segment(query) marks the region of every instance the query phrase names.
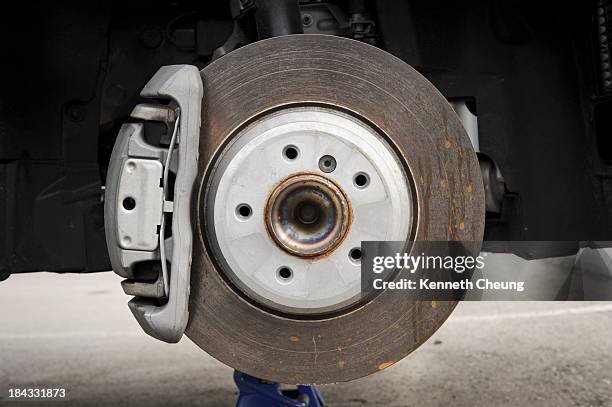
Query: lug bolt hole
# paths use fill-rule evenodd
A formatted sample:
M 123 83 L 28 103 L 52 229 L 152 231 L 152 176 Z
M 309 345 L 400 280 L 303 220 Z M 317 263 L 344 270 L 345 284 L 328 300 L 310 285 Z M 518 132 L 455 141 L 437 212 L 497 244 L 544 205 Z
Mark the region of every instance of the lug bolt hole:
M 299 154 L 299 150 L 296 146 L 292 145 L 287 145 L 283 150 L 283 155 L 287 160 L 291 161 L 296 160 Z
M 282 282 L 285 283 L 292 279 L 293 275 L 293 271 L 288 267 L 284 266 L 278 269 L 277 272 L 278 279 Z
M 329 173 L 333 172 L 336 168 L 337 164 L 335 159 L 333 156 L 329 155 L 325 155 L 319 159 L 319 167 L 322 172 Z
M 122 204 L 123 208 L 128 211 L 130 211 L 134 209 L 136 205 L 136 201 L 131 197 L 127 197 L 123 200 Z
M 364 189 L 365 188 L 369 185 L 370 181 L 370 180 L 369 176 L 365 173 L 361 172 L 355 175 L 353 179 L 353 182 L 356 188 L 360 189 Z
M 354 262 L 359 263 L 361 260 L 362 254 L 362 250 L 358 247 L 350 250 L 349 254 L 349 258 Z
M 236 216 L 241 220 L 246 220 L 250 218 L 252 214 L 252 208 L 247 204 L 244 203 L 239 205 L 236 208 Z

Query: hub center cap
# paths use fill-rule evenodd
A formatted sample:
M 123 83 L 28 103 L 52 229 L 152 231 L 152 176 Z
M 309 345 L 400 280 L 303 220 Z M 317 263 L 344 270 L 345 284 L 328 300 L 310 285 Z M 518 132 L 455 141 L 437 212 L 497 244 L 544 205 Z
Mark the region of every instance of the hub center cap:
M 281 248 L 294 255 L 306 257 L 322 255 L 331 251 L 340 243 L 346 234 L 350 223 L 350 211 L 349 204 L 343 192 L 330 180 L 322 176 L 314 174 L 296 174 L 281 182 L 273 191 L 266 206 L 266 225 L 273 239 Z

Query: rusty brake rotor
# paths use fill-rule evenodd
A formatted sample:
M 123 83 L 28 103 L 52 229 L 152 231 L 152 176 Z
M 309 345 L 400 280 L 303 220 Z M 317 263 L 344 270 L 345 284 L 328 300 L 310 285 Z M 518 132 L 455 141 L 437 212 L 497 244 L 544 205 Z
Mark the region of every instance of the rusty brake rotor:
M 482 241 L 484 222 L 484 195 L 478 162 L 465 131 L 449 104 L 430 82 L 405 63 L 378 48 L 334 36 L 298 35 L 269 39 L 240 48 L 207 66 L 202 72 L 204 95 L 199 157 L 199 192 L 193 209 L 196 220 L 187 336 L 215 358 L 234 368 L 260 378 L 283 383 L 329 383 L 352 380 L 389 367 L 416 349 L 444 322 L 456 304 L 452 302 L 409 301 L 399 292 L 386 291 L 365 303 L 359 297 L 359 246 L 364 240 L 449 240 Z

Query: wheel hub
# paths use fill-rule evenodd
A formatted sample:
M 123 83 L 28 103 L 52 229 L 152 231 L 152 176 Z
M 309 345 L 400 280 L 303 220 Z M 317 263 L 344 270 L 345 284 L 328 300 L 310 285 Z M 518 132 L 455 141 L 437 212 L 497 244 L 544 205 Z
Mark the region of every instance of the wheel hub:
M 342 241 L 350 225 L 350 206 L 345 194 L 330 179 L 314 174 L 296 174 L 281 182 L 273 191 L 266 205 L 265 214 L 266 225 L 271 236 L 278 246 L 292 254 L 304 257 L 311 257 L 325 254 L 330 252 Z
M 239 292 L 259 305 L 285 313 L 300 315 L 322 314 L 347 308 L 360 300 L 360 265 L 358 253 L 362 240 L 407 240 L 412 226 L 412 199 L 407 176 L 397 156 L 382 135 L 359 119 L 332 106 L 288 106 L 264 114 L 236 133 L 220 156 L 212 178 L 212 189 L 208 196 L 209 238 L 226 277 L 235 284 Z M 239 213 L 246 206 L 251 212 Z

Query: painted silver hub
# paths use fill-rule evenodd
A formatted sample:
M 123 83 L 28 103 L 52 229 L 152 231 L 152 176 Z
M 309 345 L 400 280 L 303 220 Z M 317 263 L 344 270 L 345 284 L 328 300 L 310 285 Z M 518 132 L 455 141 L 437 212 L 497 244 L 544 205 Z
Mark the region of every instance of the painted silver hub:
M 219 157 L 211 175 L 210 188 L 207 197 L 207 233 L 213 252 L 223 271 L 237 288 L 256 302 L 285 313 L 308 314 L 336 311 L 354 304 L 360 300 L 360 249 L 362 241 L 408 240 L 412 225 L 412 197 L 406 173 L 388 142 L 377 131 L 353 116 L 335 109 L 315 106 L 303 107 L 290 107 L 264 115 L 236 133 Z

